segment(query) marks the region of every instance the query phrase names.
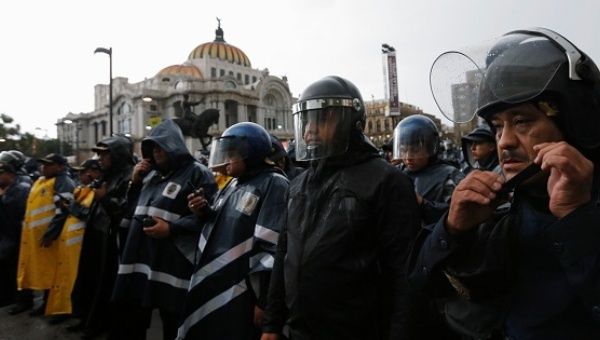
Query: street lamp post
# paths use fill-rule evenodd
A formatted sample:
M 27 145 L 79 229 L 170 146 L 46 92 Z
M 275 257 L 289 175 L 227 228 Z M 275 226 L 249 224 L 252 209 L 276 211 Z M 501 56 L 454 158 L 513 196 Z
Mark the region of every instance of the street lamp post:
M 111 137 L 113 134 L 113 116 L 112 93 L 112 84 L 113 80 L 112 73 L 112 47 L 108 48 L 97 47 L 94 53 L 103 53 L 108 54 L 109 58 L 109 114 L 109 132 Z

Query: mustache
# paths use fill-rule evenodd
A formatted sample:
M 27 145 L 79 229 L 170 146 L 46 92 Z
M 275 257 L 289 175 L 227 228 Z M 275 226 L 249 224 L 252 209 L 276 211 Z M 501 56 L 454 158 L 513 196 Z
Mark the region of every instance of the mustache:
M 524 154 L 515 150 L 502 150 L 501 154 L 500 155 L 500 162 L 504 162 L 509 159 L 515 161 L 524 162 L 528 162 L 529 158 L 527 154 Z

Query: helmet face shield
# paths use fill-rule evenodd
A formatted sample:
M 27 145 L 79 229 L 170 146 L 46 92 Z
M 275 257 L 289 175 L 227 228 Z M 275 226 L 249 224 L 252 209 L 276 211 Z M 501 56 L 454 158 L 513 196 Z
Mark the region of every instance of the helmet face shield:
M 245 160 L 249 154 L 249 148 L 248 144 L 244 138 L 232 136 L 225 137 L 221 137 L 212 141 L 211 146 L 211 152 L 209 158 L 209 163 L 208 167 L 212 169 L 224 166 L 234 162 L 239 162 Z
M 560 48 L 554 40 L 533 31 L 517 31 L 484 43 L 457 51 L 445 52 L 436 59 L 430 71 L 430 87 L 437 106 L 445 117 L 454 122 L 459 123 L 470 121 L 476 114 L 497 103 L 517 104 L 529 101 L 541 94 L 552 80 L 560 67 L 567 59 L 565 51 Z
M 306 106 L 294 113 L 294 120 L 296 147 L 296 161 L 306 161 L 326 158 L 343 154 L 348 150 L 352 122 L 351 115 L 352 107 L 329 107 L 312 109 Z
M 399 160 L 410 159 L 424 159 L 436 155 L 438 150 L 437 140 L 430 134 L 414 125 L 403 126 L 400 124 L 394 129 L 393 152 L 393 159 Z

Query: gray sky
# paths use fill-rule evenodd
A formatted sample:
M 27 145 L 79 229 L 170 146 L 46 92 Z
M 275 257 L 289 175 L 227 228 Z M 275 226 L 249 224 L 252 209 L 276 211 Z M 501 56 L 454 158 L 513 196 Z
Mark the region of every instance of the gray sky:
M 360 89 L 365 100 L 383 97 L 383 78 L 380 46 L 384 41 L 397 49 L 400 100 L 422 107 L 427 112 L 441 116 L 430 93 L 428 80 L 430 65 L 440 53 L 493 38 L 514 29 L 541 26 L 560 32 L 600 64 L 600 21 L 596 18 L 600 12 L 600 1 L 587 0 L 503 0 L 493 1 L 374 0 L 370 1 L 340 0 L 257 0 L 181 1 L 127 0 L 54 1 L 32 0 L 4 2 L 0 14 L 0 112 L 10 115 L 28 132 L 56 137 L 54 122 L 69 112 L 88 112 L 93 110 L 94 84 L 108 83 L 108 55 L 92 53 L 96 47 L 113 47 L 113 77 L 124 76 L 132 83 L 151 77 L 164 67 L 184 62 L 191 51 L 199 44 L 213 40 L 217 23 L 215 17 L 220 17 L 227 42 L 240 48 L 247 54 L 254 68 L 268 68 L 271 74 L 279 76 L 287 75 L 292 92 L 296 96 L 310 83 L 326 75 L 337 74 L 354 82 Z

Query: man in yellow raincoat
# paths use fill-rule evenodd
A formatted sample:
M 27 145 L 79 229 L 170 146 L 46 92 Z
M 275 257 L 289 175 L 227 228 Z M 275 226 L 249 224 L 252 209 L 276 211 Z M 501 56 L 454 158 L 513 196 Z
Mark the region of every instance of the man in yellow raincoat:
M 27 200 L 27 204 L 20 245 L 17 278 L 17 285 L 18 289 L 46 290 L 50 289 L 54 282 L 57 264 L 58 242 L 53 242 L 59 237 L 68 214 L 61 201 L 73 199 L 74 182 L 67 176 L 65 169 L 67 161 L 62 155 L 52 153 L 43 158 L 38 160 L 42 165 L 42 175 L 33 185 Z M 32 314 L 42 315 L 46 304 L 41 305 Z
M 58 259 L 54 283 L 50 290 L 45 315 L 61 315 L 66 316 L 72 313 L 71 295 L 77 274 L 82 241 L 83 239 L 84 230 L 94 196 L 94 190 L 102 174 L 98 159 L 88 159 L 79 166 L 72 167 L 73 170 L 78 171 L 80 184 L 75 189 L 73 194 L 74 200 L 64 206 L 69 209 L 69 214 L 65 222 L 57 244 L 58 248 L 57 255 Z M 55 318 L 53 323 L 64 320 L 66 318 Z

